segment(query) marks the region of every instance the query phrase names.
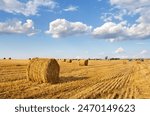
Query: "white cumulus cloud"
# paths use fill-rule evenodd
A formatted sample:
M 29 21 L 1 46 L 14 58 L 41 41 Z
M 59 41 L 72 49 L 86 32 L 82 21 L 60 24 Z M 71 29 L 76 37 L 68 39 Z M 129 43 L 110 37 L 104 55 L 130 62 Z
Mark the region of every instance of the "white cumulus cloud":
M 142 54 L 147 54 L 149 52 L 147 50 L 143 50 L 139 53 L 141 54 L 144 55 Z
M 135 39 L 139 40 L 146 39 L 150 39 L 150 16 L 149 18 L 150 10 L 150 1 L 148 0 L 110 0 L 111 5 L 115 7 L 114 8 L 118 13 L 118 15 L 117 16 L 115 11 L 115 13 L 106 13 L 102 16 L 101 17 L 105 22 L 104 24 L 100 26 L 95 28 L 92 33 L 93 36 L 100 39 L 105 39 L 111 42 L 125 40 L 131 40 Z M 130 24 L 130 21 L 124 21 L 123 16 L 127 15 L 130 16 L 134 16 L 132 15 L 137 14 L 138 18 L 135 19 L 134 23 Z M 114 21 L 112 20 L 115 19 L 122 22 L 117 23 Z
M 27 0 L 27 2 L 22 2 L 18 0 L 0 0 L 0 10 L 3 11 L 10 13 L 15 13 L 13 14 L 17 13 L 22 14 L 26 16 L 32 15 L 36 15 L 38 13 L 39 7 L 43 6 L 44 7 L 48 7 L 46 8 L 52 9 L 56 7 L 56 2 L 55 2 L 52 0 Z
M 111 40 L 116 41 L 126 40 L 137 39 L 146 39 L 150 38 L 150 24 L 141 23 L 135 24 L 134 24 L 130 26 L 127 25 L 127 22 L 123 22 L 125 21 L 118 23 L 119 24 L 112 22 L 107 22 L 105 23 L 101 26 L 94 29 L 92 33 L 93 36 L 100 39 L 107 39 L 113 41 Z
M 73 6 L 72 5 L 68 6 L 68 7 L 63 10 L 65 11 L 77 11 L 78 9 L 78 7 L 77 6 Z
M 29 36 L 31 36 L 35 34 L 36 32 L 35 28 L 34 27 L 34 23 L 31 19 L 27 19 L 25 23 L 22 23 L 22 21 L 15 20 L 11 20 L 7 22 L 0 22 L 0 34 L 25 34 Z
M 128 10 L 129 13 L 138 14 L 140 15 L 138 19 L 137 20 L 138 22 L 149 23 L 150 23 L 150 16 L 149 18 L 150 10 L 150 1 L 148 0 L 110 0 L 110 2 L 111 4 L 116 6 L 120 9 L 124 9 Z
M 121 47 L 120 47 L 114 52 L 117 53 L 124 53 L 126 51 Z
M 111 42 L 115 41 L 115 39 L 121 40 L 125 38 L 124 37 L 126 32 L 125 22 L 124 22 L 117 24 L 112 22 L 109 22 L 105 23 L 101 26 L 94 29 L 92 33 L 94 37 L 102 39 L 107 39 L 111 41 Z
M 83 22 L 70 22 L 65 19 L 57 19 L 49 23 L 49 30 L 45 32 L 48 34 L 51 34 L 53 38 L 59 38 L 64 37 L 77 35 L 89 33 L 90 32 L 92 27 L 90 26 L 86 26 L 88 25 L 81 23 Z
M 113 20 L 122 21 L 123 21 L 123 18 L 126 14 L 127 16 L 127 11 L 125 9 L 121 10 L 115 10 L 115 8 L 114 8 L 110 9 L 111 10 L 107 13 L 102 13 L 102 14 L 100 18 L 105 22 L 109 22 Z

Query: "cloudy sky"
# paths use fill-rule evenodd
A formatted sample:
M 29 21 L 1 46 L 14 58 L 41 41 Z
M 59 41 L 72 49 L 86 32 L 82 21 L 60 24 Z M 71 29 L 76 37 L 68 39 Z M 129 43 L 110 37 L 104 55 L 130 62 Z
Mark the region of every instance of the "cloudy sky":
M 7 57 L 18 58 L 41 57 L 69 58 L 104 58 L 105 56 L 114 57 L 127 58 L 150 57 L 150 0 L 0 0 L 0 58 Z

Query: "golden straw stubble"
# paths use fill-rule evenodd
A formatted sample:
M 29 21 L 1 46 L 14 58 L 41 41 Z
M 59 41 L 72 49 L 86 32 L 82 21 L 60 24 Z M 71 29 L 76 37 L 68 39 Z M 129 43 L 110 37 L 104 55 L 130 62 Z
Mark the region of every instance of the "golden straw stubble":
M 59 81 L 59 77 L 60 67 L 58 63 L 55 59 L 39 58 L 33 58 L 30 62 L 28 68 L 28 80 L 35 82 L 44 83 L 58 83 Z
M 127 64 L 127 61 L 123 61 L 123 64 Z

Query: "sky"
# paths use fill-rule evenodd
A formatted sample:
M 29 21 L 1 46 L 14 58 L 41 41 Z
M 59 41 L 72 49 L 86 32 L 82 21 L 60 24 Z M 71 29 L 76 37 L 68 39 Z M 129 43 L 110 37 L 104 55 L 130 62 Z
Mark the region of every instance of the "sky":
M 150 58 L 150 1 L 148 0 L 0 0 L 0 58 L 9 57 L 20 59 L 21 58 L 40 57 L 63 58 L 105 58 L 106 55 L 110 58 L 114 57 L 123 58 Z

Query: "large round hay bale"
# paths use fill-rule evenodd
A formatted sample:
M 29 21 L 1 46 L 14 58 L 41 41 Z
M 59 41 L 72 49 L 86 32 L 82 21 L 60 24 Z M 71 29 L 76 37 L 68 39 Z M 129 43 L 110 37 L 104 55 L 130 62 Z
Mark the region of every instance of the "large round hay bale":
M 79 66 L 88 66 L 88 60 L 80 60 L 79 62 Z
M 44 59 L 38 58 L 34 58 L 31 60 L 30 61 L 28 68 L 28 80 L 35 82 L 44 83 L 55 83 L 59 82 L 59 74 L 60 68 L 58 62 L 54 59 Z
M 67 59 L 66 62 L 68 63 L 72 63 L 72 60 L 71 59 Z

